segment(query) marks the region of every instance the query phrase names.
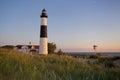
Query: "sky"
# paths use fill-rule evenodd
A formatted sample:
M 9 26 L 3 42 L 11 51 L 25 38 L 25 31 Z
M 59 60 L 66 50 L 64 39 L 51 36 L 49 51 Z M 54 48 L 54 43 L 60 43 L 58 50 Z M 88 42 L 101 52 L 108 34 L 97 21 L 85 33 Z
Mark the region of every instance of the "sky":
M 42 9 L 45 8 L 47 12 L 48 18 L 48 40 L 49 42 L 53 42 L 57 45 L 57 49 L 62 49 L 63 51 L 72 52 L 82 52 L 93 51 L 93 48 L 92 48 L 94 44 L 98 46 L 97 49 L 98 52 L 120 52 L 120 0 L 0 0 L 0 46 L 4 45 L 8 45 L 29 44 L 29 41 L 30 42 L 37 45 L 39 44 L 40 34 L 40 22 L 41 18 L 40 17 Z

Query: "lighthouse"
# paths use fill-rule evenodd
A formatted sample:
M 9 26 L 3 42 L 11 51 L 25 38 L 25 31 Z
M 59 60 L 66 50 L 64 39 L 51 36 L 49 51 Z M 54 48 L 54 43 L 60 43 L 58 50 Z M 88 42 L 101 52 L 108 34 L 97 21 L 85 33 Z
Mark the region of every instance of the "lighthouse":
M 41 20 L 40 33 L 40 43 L 39 47 L 40 45 L 39 50 L 39 54 L 48 54 L 48 45 L 47 32 L 47 17 L 48 17 L 45 9 L 43 9 L 41 15 L 40 14 Z

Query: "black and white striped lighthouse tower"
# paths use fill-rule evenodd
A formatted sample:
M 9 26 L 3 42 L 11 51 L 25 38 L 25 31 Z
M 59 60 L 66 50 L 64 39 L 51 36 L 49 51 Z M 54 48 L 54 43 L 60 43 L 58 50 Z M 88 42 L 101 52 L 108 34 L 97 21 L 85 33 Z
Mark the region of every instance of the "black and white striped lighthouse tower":
M 40 17 L 41 17 L 41 22 L 40 35 L 40 41 L 39 54 L 48 54 L 48 45 L 47 32 L 47 17 L 48 17 L 46 13 L 46 10 L 44 9 L 43 8 L 42 13 Z

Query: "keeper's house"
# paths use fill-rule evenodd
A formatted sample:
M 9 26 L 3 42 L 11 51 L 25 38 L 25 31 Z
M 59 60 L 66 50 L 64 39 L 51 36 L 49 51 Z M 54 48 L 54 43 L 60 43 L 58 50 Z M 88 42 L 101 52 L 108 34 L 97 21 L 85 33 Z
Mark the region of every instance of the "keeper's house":
M 39 45 L 16 45 L 14 48 L 14 50 L 23 52 L 28 53 L 39 53 Z

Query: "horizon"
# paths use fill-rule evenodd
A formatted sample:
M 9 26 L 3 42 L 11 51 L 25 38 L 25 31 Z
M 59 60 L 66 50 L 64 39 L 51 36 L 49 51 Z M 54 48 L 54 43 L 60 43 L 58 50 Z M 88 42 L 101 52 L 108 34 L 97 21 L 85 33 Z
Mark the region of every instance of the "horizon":
M 91 53 L 95 53 L 95 51 L 92 49 L 88 51 L 82 50 L 79 51 L 79 50 L 66 49 L 62 49 L 62 51 L 68 53 L 68 52 L 73 53 L 85 53 L 83 52 L 87 53 L 90 52 Z M 96 50 L 96 53 L 120 53 L 120 51 L 98 51 Z M 40 46 L 37 44 L 18 44 L 21 45 L 27 45 L 36 46 Z M 0 46 L 1 47 L 10 46 L 14 46 L 14 47 L 18 45 L 4 45 Z M 55 52 L 59 51 L 61 49 L 56 49 Z
M 7 45 L 12 45 L 29 44 L 30 41 L 32 44 L 39 45 L 40 33 L 40 24 L 41 26 L 40 20 L 41 20 L 40 16 L 43 8 L 45 8 L 47 12 L 48 18 L 48 24 L 47 28 L 48 32 L 48 42 L 52 42 L 56 44 L 58 49 L 56 50 L 61 49 L 64 51 L 87 52 L 85 51 L 89 52 L 93 51 L 93 45 L 97 45 L 97 51 L 100 52 L 100 51 L 105 52 L 120 52 L 120 4 L 120 0 L 85 0 L 75 1 L 69 0 L 71 1 L 65 1 L 63 0 L 59 1 L 53 0 L 53 1 L 25 0 L 15 1 L 17 0 L 1 0 L 0 3 L 0 12 L 1 10 L 0 17 L 0 46 Z

